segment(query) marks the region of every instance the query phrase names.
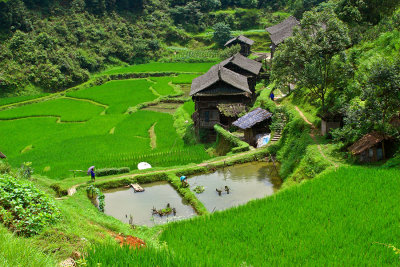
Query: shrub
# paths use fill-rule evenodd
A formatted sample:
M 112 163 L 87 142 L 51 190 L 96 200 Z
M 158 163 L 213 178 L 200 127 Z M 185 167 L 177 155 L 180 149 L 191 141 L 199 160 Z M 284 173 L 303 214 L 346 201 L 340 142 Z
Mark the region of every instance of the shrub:
M 100 177 L 105 176 L 113 175 L 117 174 L 128 173 L 130 172 L 130 168 L 128 167 L 123 167 L 121 168 L 105 168 L 97 170 L 96 171 L 96 176 Z
M 18 180 L 9 175 L 0 175 L 0 221 L 8 228 L 19 235 L 30 236 L 37 234 L 45 227 L 57 221 L 60 216 L 60 212 L 53 201 L 44 193 L 28 182 Z
M 0 161 L 0 174 L 2 174 L 9 173 L 11 170 L 11 165 L 7 162 Z
M 231 30 L 229 26 L 229 25 L 226 24 L 221 22 L 216 24 L 213 27 L 214 31 L 213 38 L 216 43 L 221 47 L 223 47 L 226 42 L 230 39 L 231 35 Z
M 104 212 L 105 203 L 104 198 L 105 200 L 105 197 L 101 190 L 93 185 L 91 185 L 86 188 L 86 191 L 89 198 L 93 199 L 97 197 L 99 201 L 99 203 L 98 207 L 101 212 Z

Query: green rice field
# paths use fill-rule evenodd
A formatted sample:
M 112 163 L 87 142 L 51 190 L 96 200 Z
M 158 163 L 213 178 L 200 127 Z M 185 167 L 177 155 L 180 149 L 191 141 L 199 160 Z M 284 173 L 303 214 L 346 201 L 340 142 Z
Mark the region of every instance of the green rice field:
M 130 73 L 153 72 L 173 72 L 196 73 L 203 73 L 208 71 L 210 67 L 212 67 L 217 62 L 205 63 L 167 63 L 153 62 L 153 63 L 134 65 L 126 67 L 120 67 L 107 70 L 102 72 L 97 75 L 108 75 Z
M 399 265 L 399 258 L 393 251 L 383 244 L 390 244 L 400 248 L 400 195 L 397 191 L 400 187 L 400 174 L 398 170 L 387 170 L 376 168 L 346 167 L 322 176 L 306 183 L 281 192 L 269 198 L 253 201 L 247 205 L 214 214 L 208 217 L 170 224 L 160 238 L 167 243 L 170 250 L 183 257 L 194 266 L 266 266 L 298 265 L 329 266 L 333 265 L 346 266 L 376 266 Z M 180 253 L 184 247 L 185 253 Z
M 165 231 L 161 234 L 161 240 L 166 242 L 168 253 L 151 249 L 140 250 L 133 256 L 127 256 L 127 248 L 102 245 L 90 250 L 87 259 L 89 266 L 97 266 L 97 262 L 106 265 L 112 264 L 116 266 L 178 266 L 182 264 L 186 266 L 291 266 L 295 265 L 306 266 L 398 266 L 399 258 L 390 246 L 400 247 L 400 213 L 398 188 L 400 187 L 399 171 L 375 168 L 353 167 L 344 167 L 334 172 L 323 174 L 313 180 L 280 192 L 268 198 L 252 201 L 246 205 L 220 212 L 207 216 L 168 224 Z M 134 257 L 140 259 L 140 262 L 131 260 Z
M 17 103 L 21 102 L 36 99 L 45 96 L 49 94 L 37 94 L 39 95 L 22 96 L 12 97 L 4 98 L 0 98 L 0 106 L 2 106 Z
M 98 168 L 115 167 L 130 167 L 133 171 L 139 162 L 145 161 L 156 167 L 162 167 L 201 162 L 209 157 L 202 145 L 186 145 L 176 132 L 172 115 L 154 111 L 140 110 L 131 114 L 127 113 L 128 108 L 146 102 L 156 100 L 158 97 L 175 93 L 172 82 L 175 77 L 162 77 L 157 78 L 111 81 L 102 85 L 76 91 L 68 92 L 67 96 L 51 100 L 0 111 L 0 151 L 7 155 L 9 162 L 16 167 L 20 166 L 22 162 L 32 162 L 35 173 L 43 174 L 54 179 L 62 179 L 72 175 L 71 170 L 86 170 L 90 166 L 94 165 Z M 149 131 L 153 127 L 155 136 Z M 153 137 L 153 147 L 150 143 Z

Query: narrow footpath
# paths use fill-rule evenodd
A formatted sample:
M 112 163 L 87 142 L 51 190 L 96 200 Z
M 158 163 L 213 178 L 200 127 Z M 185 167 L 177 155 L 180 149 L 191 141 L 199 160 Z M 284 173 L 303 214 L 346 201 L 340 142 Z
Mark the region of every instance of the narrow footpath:
M 315 133 L 318 129 L 308 120 L 300 109 L 296 106 L 295 107 L 301 117 L 305 122 L 311 126 L 311 129 L 310 136 L 313 140 L 314 142 L 317 146 L 320 153 L 329 163 L 335 167 L 335 169 L 336 171 L 338 167 L 339 169 L 339 165 L 328 158 L 323 151 L 321 146 L 315 136 Z

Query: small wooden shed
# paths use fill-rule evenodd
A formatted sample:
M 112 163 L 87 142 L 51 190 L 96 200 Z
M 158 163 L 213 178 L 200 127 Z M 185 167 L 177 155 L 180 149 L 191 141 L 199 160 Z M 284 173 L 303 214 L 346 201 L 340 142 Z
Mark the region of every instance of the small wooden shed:
M 220 65 L 228 69 L 244 76 L 247 77 L 249 86 L 254 95 L 257 79 L 259 75 L 262 70 L 262 63 L 256 61 L 248 58 L 239 53 L 221 62 Z
M 343 126 L 343 115 L 338 113 L 326 113 L 323 115 L 318 115 L 321 119 L 321 133 L 323 136 L 328 135 L 331 131 L 331 130 L 339 128 Z
M 246 142 L 253 146 L 256 144 L 255 135 L 270 132 L 269 126 L 271 122 L 272 113 L 268 111 L 261 108 L 256 108 L 256 109 L 246 114 L 234 122 L 233 121 L 233 125 L 243 130 L 244 130 L 244 137 Z
M 384 143 L 388 140 L 384 135 L 377 132 L 372 132 L 365 135 L 351 146 L 350 145 L 349 150 L 353 155 L 358 157 L 359 162 L 367 163 L 372 162 L 376 162 L 386 158 L 385 151 L 383 147 Z
M 276 49 L 283 41 L 289 37 L 291 37 L 293 33 L 293 28 L 301 24 L 299 22 L 295 17 L 291 16 L 290 16 L 282 22 L 276 25 L 266 28 L 266 31 L 269 32 L 271 41 L 271 58 L 273 58 Z
M 240 54 L 241 54 L 246 57 L 250 55 L 251 53 L 251 47 L 254 43 L 254 41 L 248 38 L 243 35 L 240 35 L 231 39 L 225 43 L 225 47 L 230 47 L 239 44 L 241 47 Z
M 6 157 L 1 151 L 0 154 L 0 159 L 5 159 Z

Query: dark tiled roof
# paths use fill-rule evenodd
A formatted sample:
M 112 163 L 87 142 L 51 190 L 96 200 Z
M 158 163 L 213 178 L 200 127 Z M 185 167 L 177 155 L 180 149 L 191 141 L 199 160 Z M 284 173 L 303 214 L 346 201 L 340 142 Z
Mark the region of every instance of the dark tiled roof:
M 239 35 L 241 36 L 235 37 L 226 42 L 225 46 L 228 46 L 236 41 L 244 43 L 250 45 L 250 46 L 254 44 L 254 41 L 248 38 L 243 35 Z
M 242 129 L 248 129 L 252 127 L 258 123 L 263 121 L 272 117 L 272 113 L 268 111 L 261 108 L 258 108 L 248 113 L 234 122 L 233 121 L 233 125 L 238 127 Z
M 190 97 L 202 91 L 207 89 L 219 81 L 222 81 L 239 90 L 245 93 L 251 93 L 250 89 L 248 84 L 247 77 L 234 72 L 223 67 L 219 64 L 212 66 L 207 73 L 194 79 L 191 86 Z
M 7 157 L 1 152 L 0 153 L 0 158 L 3 159 Z
M 351 146 L 350 145 L 349 150 L 352 154 L 357 155 L 383 141 L 385 138 L 384 136 L 376 132 L 372 132 L 368 134 L 367 134 Z
M 277 45 L 278 44 L 282 43 L 285 39 L 292 36 L 294 27 L 299 25 L 299 23 L 296 18 L 295 19 L 292 15 L 282 22 L 276 25 L 266 28 L 266 30 L 270 33 L 270 37 L 273 43 Z
M 262 63 L 256 61 L 248 58 L 244 56 L 239 53 L 238 53 L 232 57 L 229 58 L 220 63 L 224 68 L 227 64 L 231 63 L 239 67 L 256 75 L 258 75 L 261 69 L 262 65 Z

